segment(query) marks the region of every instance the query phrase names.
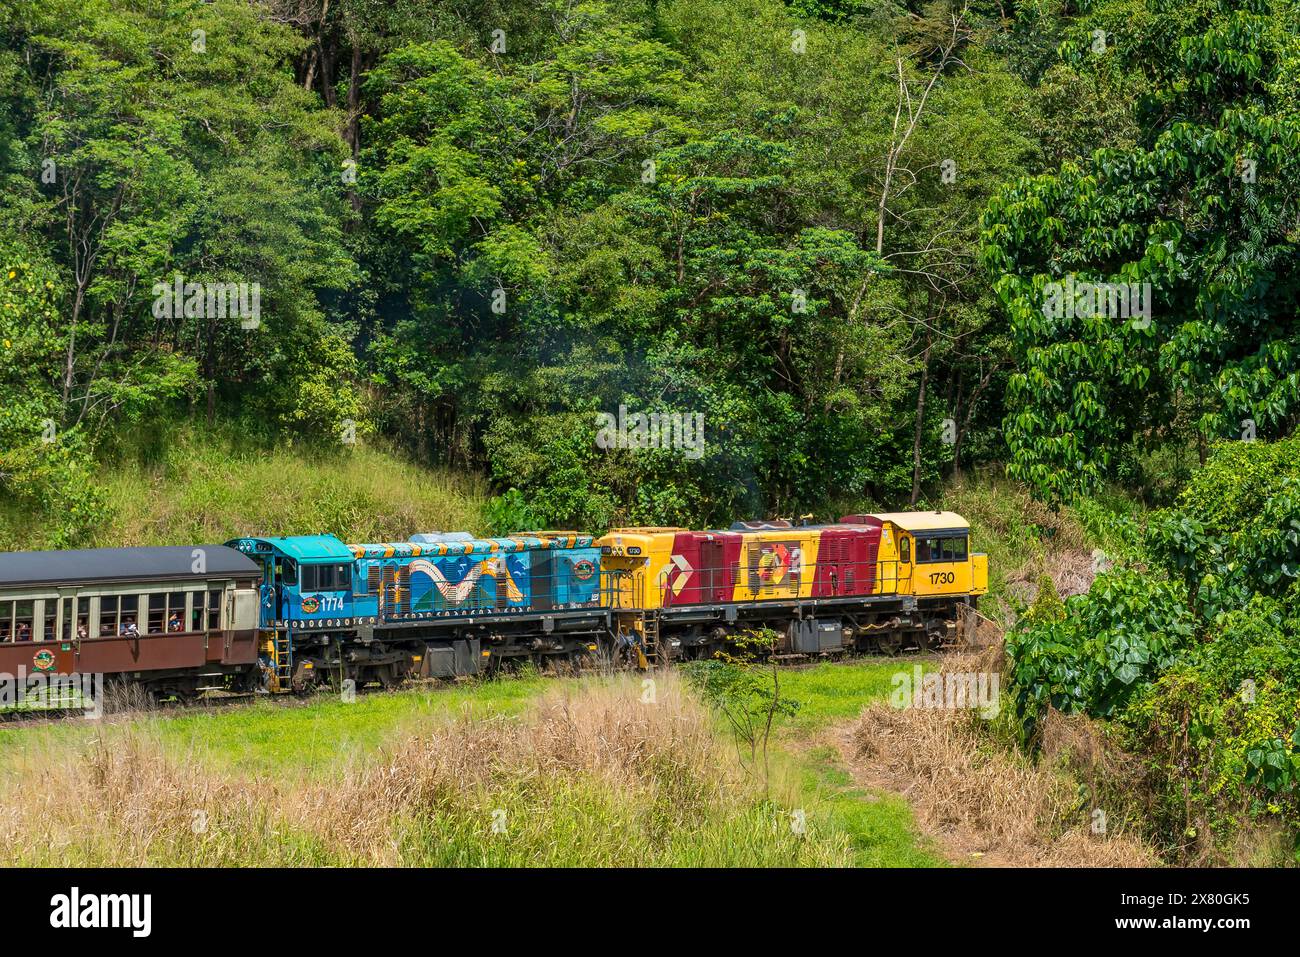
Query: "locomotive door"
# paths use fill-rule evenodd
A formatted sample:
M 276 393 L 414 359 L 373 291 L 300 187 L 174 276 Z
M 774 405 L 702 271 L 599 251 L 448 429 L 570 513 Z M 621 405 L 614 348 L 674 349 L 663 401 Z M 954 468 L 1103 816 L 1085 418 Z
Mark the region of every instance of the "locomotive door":
M 900 594 L 909 594 L 913 591 L 911 585 L 914 540 L 911 535 L 900 531 L 898 538 L 898 553 L 899 557 L 897 571 L 896 592 Z
M 726 574 L 724 548 L 723 543 L 717 540 L 702 540 L 699 545 L 700 569 L 700 589 L 702 601 L 706 603 L 712 602 L 727 601 L 730 597 L 726 592 Z

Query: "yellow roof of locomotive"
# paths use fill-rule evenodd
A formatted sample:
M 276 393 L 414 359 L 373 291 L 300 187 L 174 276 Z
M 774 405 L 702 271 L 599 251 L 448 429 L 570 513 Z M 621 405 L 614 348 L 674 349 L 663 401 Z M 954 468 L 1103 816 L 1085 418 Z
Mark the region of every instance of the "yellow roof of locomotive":
M 957 513 L 949 511 L 917 511 L 911 512 L 872 513 L 872 516 L 882 521 L 888 521 L 907 531 L 919 531 L 968 529 L 969 525 L 965 518 Z

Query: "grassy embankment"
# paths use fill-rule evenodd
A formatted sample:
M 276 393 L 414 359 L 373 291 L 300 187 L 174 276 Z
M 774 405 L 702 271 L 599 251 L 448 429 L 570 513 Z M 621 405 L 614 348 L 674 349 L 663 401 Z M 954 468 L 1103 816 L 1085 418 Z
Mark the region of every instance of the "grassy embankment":
M 262 444 L 227 424 L 212 431 L 188 422 L 147 443 L 133 442 L 105 462 L 96 478 L 111 512 L 108 521 L 96 531 L 84 547 L 212 543 L 251 533 L 276 535 L 333 532 L 347 541 L 401 540 L 416 531 L 461 530 L 480 532 L 482 506 L 488 495 L 486 483 L 473 476 L 424 468 L 366 441 L 346 450 Z M 0 505 L 0 549 L 47 548 L 39 521 L 11 506 Z
M 797 718 L 778 731 L 778 751 L 768 787 L 743 769 L 721 723 L 699 703 L 675 672 L 656 676 L 655 701 L 645 702 L 641 677 L 627 675 L 571 679 L 525 677 L 364 696 L 350 704 L 322 696 L 304 703 L 265 701 L 224 710 L 168 713 L 0 729 L 0 862 L 10 865 L 333 865 L 762 866 L 925 865 L 939 861 L 915 835 L 904 800 L 853 788 L 828 748 L 806 749 L 813 735 L 888 689 L 893 663 L 854 663 L 783 673 L 785 691 L 804 704 Z M 791 826 L 801 810 L 805 833 Z

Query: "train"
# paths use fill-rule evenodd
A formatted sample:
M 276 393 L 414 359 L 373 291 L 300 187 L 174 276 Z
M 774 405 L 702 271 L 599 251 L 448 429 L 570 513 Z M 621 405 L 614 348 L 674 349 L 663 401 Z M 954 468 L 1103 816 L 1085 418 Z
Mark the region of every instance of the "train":
M 798 524 L 782 519 L 735 522 L 730 528 L 699 531 L 675 527 L 614 527 L 601 536 L 545 529 L 483 539 L 463 532 L 417 532 L 406 541 L 348 544 L 331 534 L 243 537 L 208 545 L 0 553 L 0 674 L 97 674 L 138 687 L 151 696 L 188 698 L 214 691 L 304 693 L 324 685 L 393 686 L 412 678 L 447 679 L 487 673 L 521 664 L 583 663 L 596 658 L 650 668 L 680 660 L 710 658 L 759 629 L 775 636 L 770 653 L 783 659 L 815 659 L 855 652 L 893 654 L 949 646 L 987 588 L 988 556 L 970 550 L 970 525 L 954 511 L 918 511 L 848 515 L 828 524 Z

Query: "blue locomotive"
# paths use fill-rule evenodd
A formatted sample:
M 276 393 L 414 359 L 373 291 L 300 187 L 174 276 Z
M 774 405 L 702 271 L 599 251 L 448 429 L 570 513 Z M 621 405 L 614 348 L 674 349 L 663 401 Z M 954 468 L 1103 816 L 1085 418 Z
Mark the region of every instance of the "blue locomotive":
M 466 533 L 428 533 L 400 542 L 348 545 L 331 535 L 236 539 L 228 544 L 261 564 L 264 575 L 260 593 L 264 672 L 273 687 L 300 690 L 330 678 L 391 684 L 410 672 L 436 677 L 471 674 L 505 662 L 579 656 L 595 650 L 598 636 L 607 631 L 608 612 L 601 603 L 600 550 L 591 537 L 571 532 L 536 532 L 501 538 L 476 538 Z

